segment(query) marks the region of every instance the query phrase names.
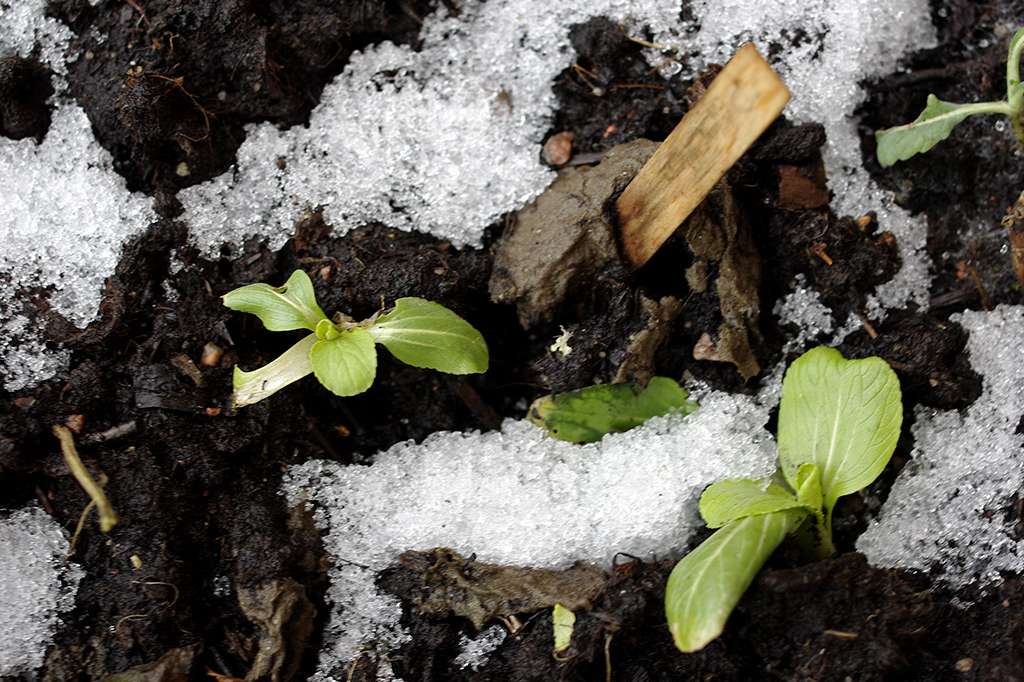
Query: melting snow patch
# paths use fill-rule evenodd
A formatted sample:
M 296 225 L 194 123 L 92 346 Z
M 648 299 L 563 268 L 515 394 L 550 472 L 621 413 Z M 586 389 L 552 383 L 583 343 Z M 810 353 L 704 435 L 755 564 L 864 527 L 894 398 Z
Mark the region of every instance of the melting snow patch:
M 404 442 L 377 456 L 372 466 L 343 466 L 315 460 L 292 469 L 283 488 L 292 504 L 308 504 L 325 535 L 324 546 L 335 560 L 328 597 L 334 608 L 326 631 L 318 681 L 336 680 L 331 671 L 354 657 L 363 645 L 374 640 L 382 650 L 400 645 L 407 637 L 399 628 L 399 601 L 375 590 L 375 573 L 394 563 L 401 552 L 446 546 L 489 563 L 564 568 L 581 559 L 608 567 L 617 551 L 645 558 L 678 556 L 698 523 L 698 496 L 708 484 L 725 477 L 767 478 L 775 469 L 777 457 L 774 440 L 764 428 L 769 411 L 746 396 L 711 393 L 700 400 L 701 407 L 693 416 L 655 418 L 638 428 L 583 446 L 552 439 L 528 422 L 507 421 L 500 433 L 436 433 L 419 445 Z
M 1024 542 L 1013 527 L 1019 518 L 1012 510 L 1024 482 L 1024 436 L 1016 432 L 1024 410 L 1024 307 L 999 306 L 994 312 L 971 311 L 951 317 L 971 333 L 967 347 L 973 369 L 984 376 L 984 392 L 964 413 L 918 408 L 913 431 L 915 446 L 911 460 L 899 475 L 877 521 L 861 537 L 856 546 L 877 566 L 928 569 L 942 565 L 938 579 L 957 587 L 974 583 L 987 584 L 999 579 L 1002 571 L 1024 571 Z
M 78 583 L 85 572 L 76 565 L 63 563 L 70 546 L 59 526 L 39 508 L 27 508 L 13 513 L 0 523 L 0 676 L 32 676 L 42 664 L 54 631 L 60 621 L 60 614 L 73 608 Z
M 6 300 L 0 299 L 0 309 L 6 309 L 0 334 L 0 367 L 5 367 L 5 389 L 16 390 L 31 381 L 44 379 L 63 366 L 62 354 L 41 353 L 40 330 L 26 329 L 27 319 L 20 323 L 14 314 L 18 309 L 17 294 L 37 287 L 50 292 L 49 300 L 54 309 L 82 328 L 96 316 L 105 280 L 115 270 L 124 241 L 145 229 L 155 218 L 145 197 L 128 193 L 121 178 L 113 172 L 109 154 L 94 140 L 86 114 L 75 104 L 57 107 L 47 136 L 39 146 L 31 139 L 12 141 L 0 137 L 0 177 L 4 177 L 4 188 L 0 196 L 0 270 L 15 286 L 4 285 Z
M 450 19 L 443 7 L 424 21 L 419 49 L 385 43 L 353 55 L 347 68 L 325 90 L 307 128 L 297 127 L 283 133 L 270 124 L 250 127 L 233 171 L 212 182 L 180 192 L 194 238 L 212 257 L 223 240 L 241 244 L 248 235 L 263 235 L 277 249 L 289 237 L 293 224 L 307 207 L 322 207 L 337 235 L 367 222 L 428 232 L 458 245 L 479 244 L 485 229 L 503 214 L 519 208 L 550 184 L 554 174 L 539 163 L 539 149 L 555 103 L 550 82 L 574 60 L 567 27 L 603 13 L 633 25 L 673 23 L 679 3 L 611 0 L 583 3 L 552 3 L 545 0 L 501 0 L 460 4 L 460 16 Z

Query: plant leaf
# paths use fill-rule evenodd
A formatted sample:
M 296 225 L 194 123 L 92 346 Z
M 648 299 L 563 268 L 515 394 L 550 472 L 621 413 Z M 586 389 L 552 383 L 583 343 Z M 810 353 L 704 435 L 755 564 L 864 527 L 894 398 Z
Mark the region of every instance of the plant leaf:
M 527 415 L 530 421 L 546 429 L 551 437 L 579 443 L 599 441 L 606 433 L 625 431 L 640 425 L 650 418 L 674 411 L 684 415 L 694 412 L 699 406 L 688 399 L 689 395 L 676 381 L 665 377 L 653 377 L 646 388 L 634 383 L 590 386 L 579 390 L 540 398 L 531 405 Z
M 489 362 L 487 346 L 481 334 L 471 325 L 446 307 L 421 298 L 408 297 L 398 299 L 392 312 L 382 316 L 367 330 L 376 342 L 382 344 L 399 360 L 412 366 L 432 369 L 453 374 L 483 373 L 487 370 Z
M 772 484 L 765 490 L 759 482 L 748 479 L 728 479 L 711 484 L 700 497 L 700 513 L 709 528 L 719 528 L 733 521 L 749 516 L 805 507 L 806 503 L 798 499 L 779 486 Z
M 309 276 L 303 270 L 295 270 L 283 287 L 275 287 L 262 283 L 248 285 L 232 291 L 222 297 L 223 304 L 231 309 L 256 315 L 262 322 L 265 328 L 271 331 L 285 331 L 299 329 L 315 331 L 318 322 L 326 317 L 316 302 L 314 290 Z
M 728 617 L 766 560 L 804 516 L 792 509 L 778 512 L 745 517 L 726 524 L 678 563 L 667 580 L 665 608 L 669 627 L 676 645 L 681 651 L 689 653 L 699 650 L 722 633 Z
M 1007 113 L 997 107 L 1005 103 L 954 104 L 940 100 L 929 93 L 926 107 L 914 122 L 906 125 L 876 131 L 875 136 L 877 145 L 876 156 L 881 166 L 886 167 L 893 165 L 897 161 L 906 160 L 918 153 L 926 152 L 939 142 L 947 138 L 955 126 L 969 115 L 976 113 L 997 112 Z
M 787 480 L 798 492 L 808 482 L 800 477 L 801 464 L 817 464 L 826 518 L 831 519 L 831 511 L 838 497 L 854 492 L 874 481 L 889 461 L 899 436 L 902 422 L 902 403 L 898 378 L 886 362 L 876 357 L 848 361 L 835 349 L 819 347 L 809 351 L 792 363 L 784 378 L 779 413 L 777 438 L 782 469 Z
M 312 369 L 317 379 L 329 390 L 339 396 L 346 397 L 365 392 L 372 384 L 376 374 L 377 359 L 374 341 L 365 329 L 359 327 L 346 331 L 341 331 L 339 337 L 329 340 L 318 340 L 312 347 L 310 354 Z
M 568 649 L 570 645 L 576 619 L 575 613 L 561 604 L 557 602 L 553 608 L 554 653 L 558 654 Z
M 233 393 L 230 402 L 234 409 L 255 403 L 268 397 L 282 388 L 300 379 L 313 371 L 310 361 L 310 352 L 317 339 L 316 334 L 310 334 L 295 344 L 275 360 L 254 371 L 246 372 L 235 366 L 233 376 Z

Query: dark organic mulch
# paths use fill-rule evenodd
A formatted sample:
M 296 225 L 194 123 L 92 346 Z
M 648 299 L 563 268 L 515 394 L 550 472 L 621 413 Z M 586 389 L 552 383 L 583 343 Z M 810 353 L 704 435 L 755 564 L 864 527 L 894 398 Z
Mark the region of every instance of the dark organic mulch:
M 89 499 L 64 466 L 51 425 L 82 423 L 77 442 L 88 467 L 104 477 L 123 521 L 107 537 L 87 520 L 72 557 L 88 571 L 43 677 L 48 681 L 95 679 L 155 660 L 171 649 L 203 643 L 190 675 L 199 678 L 205 667 L 242 678 L 253 664 L 260 632 L 239 607 L 238 591 L 289 578 L 299 581 L 319 612 L 298 676 L 311 674 L 324 618 L 325 556 L 309 520 L 288 511 L 277 491 L 284 468 L 318 457 L 359 465 L 393 443 L 445 429 L 492 429 L 549 389 L 611 381 L 615 360 L 579 361 L 555 376 L 548 347 L 560 329 L 550 322 L 524 332 L 512 307 L 491 305 L 487 290 L 500 224 L 480 249 L 458 249 L 430 237 L 367 225 L 338 238 L 315 210 L 296 223 L 296 237 L 277 253 L 251 242 L 238 260 L 205 261 L 190 249 L 173 192 L 227 170 L 251 120 L 300 125 L 352 51 L 386 38 L 415 45 L 419 16 L 434 5 L 418 2 L 153 2 L 51 2 L 50 11 L 78 34 L 68 81 L 130 188 L 154 193 L 162 218 L 127 247 L 95 323 L 80 332 L 41 306 L 37 314 L 52 340 L 74 351 L 68 376 L 0 398 L 0 500 L 10 509 L 35 500 L 66 528 L 74 529 Z M 537 612 L 477 672 L 454 665 L 460 634 L 473 630 L 464 619 L 422 617 L 413 606 L 417 576 L 397 565 L 380 583 L 402 597 L 413 642 L 390 655 L 395 671 L 408 680 L 528 680 L 611 679 L 822 680 L 1022 680 L 1021 583 L 1015 576 L 962 609 L 923 575 L 870 568 L 856 553 L 805 567 L 783 553 L 759 576 L 721 638 L 696 655 L 682 655 L 672 646 L 661 609 L 670 562 L 644 563 L 621 556 L 592 611 L 580 611 L 569 661 L 551 658 L 551 613 Z M 866 163 L 909 209 L 926 212 L 936 280 L 931 311 L 895 310 L 874 332 L 856 331 L 841 347 L 848 356 L 881 355 L 896 368 L 905 389 L 905 407 L 963 408 L 977 397 L 981 385 L 962 352 L 967 338 L 948 314 L 982 305 L 982 293 L 967 274 L 975 266 L 989 305 L 1020 302 L 997 223 L 1020 191 L 1024 169 L 1007 134 L 982 121 L 965 124 L 932 152 L 889 170 L 872 167 L 870 136 L 865 135 Z M 225 409 L 234 364 L 250 369 L 276 356 L 295 340 L 221 307 L 218 295 L 256 280 L 280 285 L 296 267 L 310 272 L 322 307 L 364 317 L 398 296 L 419 295 L 449 306 L 478 327 L 489 341 L 493 366 L 485 376 L 455 377 L 409 368 L 382 353 L 375 386 L 357 399 L 338 399 L 309 378 L 263 402 L 235 413 Z M 831 215 L 819 150 L 824 138 L 821 126 L 777 122 L 729 174 L 749 217 L 762 263 L 760 336 L 753 348 L 763 367 L 780 360 L 787 333 L 770 311 L 800 273 L 840 320 L 864 310 L 865 296 L 900 268 L 892 236 L 871 217 Z M 549 132 L 572 131 L 579 153 L 596 153 L 640 136 L 661 140 L 692 103 L 691 83 L 661 81 L 615 24 L 598 17 L 572 31 L 578 62 L 553 83 L 560 107 Z M 958 102 L 1000 97 L 1003 52 L 994 26 L 1024 15 L 1019 2 L 987 3 L 934 2 L 941 45 L 907 58 L 910 69 L 869 84 L 862 116 L 866 130 L 913 120 L 929 91 Z M 744 382 L 732 365 L 691 359 L 698 332 L 721 322 L 714 291 L 694 294 L 679 273 L 693 260 L 683 243 L 673 242 L 636 276 L 620 272 L 565 309 L 567 323 L 588 327 L 595 348 L 623 349 L 638 325 L 639 295 L 678 297 L 685 307 L 653 361 L 659 375 L 700 378 L 717 389 L 753 392 L 759 380 Z M 32 59 L 0 61 L 0 132 L 9 137 L 44 136 L 50 78 Z M 837 542 L 848 553 L 914 445 L 906 428 L 891 466 L 866 495 L 846 498 L 836 510 Z M 224 356 L 207 366 L 199 361 L 207 344 L 220 346 Z M 372 666 L 359 665 L 353 679 L 373 679 Z M 457 13 L 455 2 L 432 10 Z

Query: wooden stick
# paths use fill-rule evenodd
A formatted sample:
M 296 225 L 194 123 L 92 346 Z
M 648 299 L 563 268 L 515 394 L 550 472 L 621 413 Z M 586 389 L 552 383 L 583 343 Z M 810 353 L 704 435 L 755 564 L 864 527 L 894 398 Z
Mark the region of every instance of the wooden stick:
M 629 185 L 616 203 L 619 213 L 621 242 L 624 256 L 636 268 L 641 267 L 690 214 L 738 159 L 778 116 L 790 98 L 789 90 L 749 42 L 741 48 L 712 82 L 704 95 L 685 116 Z

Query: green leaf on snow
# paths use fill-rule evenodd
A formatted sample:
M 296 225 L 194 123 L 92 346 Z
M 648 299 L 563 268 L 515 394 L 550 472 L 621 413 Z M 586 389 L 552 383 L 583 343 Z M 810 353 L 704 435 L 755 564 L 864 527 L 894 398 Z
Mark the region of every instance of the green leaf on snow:
M 688 399 L 689 394 L 670 378 L 653 377 L 645 389 L 638 384 L 620 384 L 598 385 L 535 400 L 528 411 L 528 420 L 546 429 L 551 437 L 579 443 L 594 442 L 611 432 L 622 432 L 640 425 L 652 417 L 666 414 L 672 411 L 685 415 L 696 411 L 698 405 Z

